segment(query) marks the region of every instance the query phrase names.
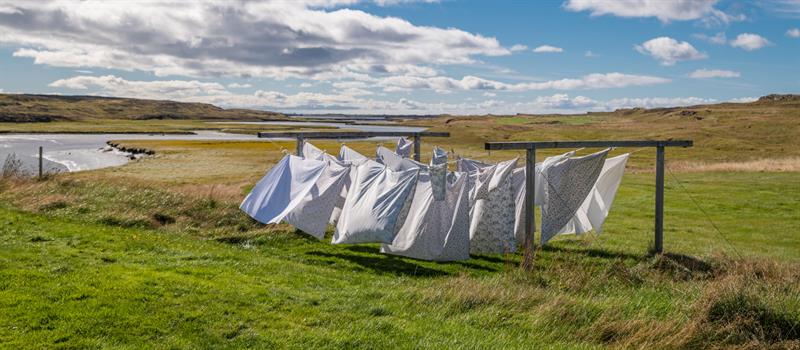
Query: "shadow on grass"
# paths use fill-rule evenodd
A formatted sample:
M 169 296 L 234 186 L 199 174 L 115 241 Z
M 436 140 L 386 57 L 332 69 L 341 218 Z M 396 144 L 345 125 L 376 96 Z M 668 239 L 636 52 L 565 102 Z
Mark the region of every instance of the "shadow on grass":
M 628 259 L 636 261 L 643 261 L 650 257 L 644 254 L 634 254 L 615 251 L 610 251 L 605 249 L 578 247 L 570 247 L 562 246 L 546 245 L 541 247 L 542 251 L 576 254 L 582 254 L 591 257 L 595 257 L 607 259 Z
M 497 269 L 465 261 L 449 261 L 439 262 L 403 257 L 382 254 L 378 248 L 367 246 L 354 245 L 345 247 L 345 249 L 355 252 L 373 254 L 380 256 L 389 256 L 395 258 L 413 261 L 417 261 L 435 263 L 438 265 L 451 266 L 459 265 L 467 268 L 491 272 L 499 271 Z M 485 261 L 504 263 L 505 259 L 498 259 L 490 257 L 486 257 Z M 471 260 L 476 256 L 470 256 Z
M 345 260 L 357 264 L 362 267 L 381 273 L 410 276 L 430 277 L 445 276 L 449 274 L 448 272 L 421 266 L 397 257 L 389 255 L 376 255 L 370 256 L 342 253 L 336 253 L 317 251 L 310 251 L 305 254 L 319 257 L 334 258 Z
M 656 255 L 652 262 L 652 268 L 662 273 L 669 274 L 674 278 L 682 280 L 699 279 L 705 279 L 712 278 L 722 273 L 723 268 L 717 264 L 711 263 L 698 258 L 683 254 L 669 253 L 665 253 L 660 255 Z

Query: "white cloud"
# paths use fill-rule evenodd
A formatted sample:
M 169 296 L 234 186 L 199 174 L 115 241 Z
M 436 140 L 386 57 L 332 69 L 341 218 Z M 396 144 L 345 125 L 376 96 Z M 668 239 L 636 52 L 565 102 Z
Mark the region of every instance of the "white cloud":
M 718 45 L 722 45 L 727 43 L 727 39 L 725 33 L 723 32 L 719 32 L 713 36 L 709 36 L 705 34 L 694 34 L 693 37 L 706 41 L 710 43 Z
M 662 65 L 672 66 L 678 61 L 706 59 L 707 55 L 696 50 L 692 45 L 685 41 L 681 42 L 669 37 L 659 37 L 647 41 L 641 44 L 635 46 L 636 50 L 643 54 L 647 54 L 660 61 Z
M 177 75 L 196 77 L 264 77 L 278 79 L 290 77 L 344 76 L 360 74 L 379 74 L 418 69 L 434 70 L 429 66 L 475 63 L 478 57 L 509 55 L 511 51 L 503 47 L 496 39 L 453 28 L 418 26 L 400 18 L 376 16 L 362 11 L 336 7 L 355 1 L 277 1 L 265 2 L 233 1 L 162 2 L 140 1 L 130 2 L 122 6 L 115 2 L 88 0 L 79 2 L 33 1 L 4 5 L 0 15 L 0 44 L 16 47 L 15 56 L 32 58 L 36 64 L 66 67 L 91 67 L 152 72 L 158 76 Z M 383 1 L 387 4 L 398 1 Z
M 394 100 L 379 100 L 371 98 L 373 93 L 360 87 L 357 83 L 341 85 L 336 94 L 305 92 L 290 94 L 278 91 L 259 90 L 251 94 L 233 93 L 220 84 L 195 81 L 166 80 L 160 81 L 133 81 L 110 75 L 108 76 L 78 76 L 55 81 L 49 86 L 66 89 L 83 90 L 82 94 L 140 98 L 167 99 L 186 102 L 196 102 L 209 103 L 224 107 L 254 108 L 281 111 L 299 111 L 402 114 L 413 113 L 495 114 L 524 112 L 529 113 L 573 113 L 578 112 L 612 110 L 621 106 L 633 106 L 639 103 L 643 106 L 659 106 L 667 104 L 678 104 L 684 102 L 696 104 L 700 100 L 658 99 L 622 99 L 607 101 L 597 101 L 584 96 L 571 97 L 565 94 L 558 94 L 535 97 L 528 102 L 511 102 L 493 99 L 498 95 L 491 91 L 486 91 L 483 96 L 491 99 L 483 101 L 464 100 L 460 103 L 432 102 L 420 102 L 405 97 Z M 589 85 L 598 78 L 590 75 L 578 80 L 580 84 Z M 465 86 L 475 87 L 487 83 L 471 82 L 471 79 L 462 79 Z M 614 75 L 597 75 L 609 80 L 619 81 Z M 539 83 L 547 85 L 560 84 L 554 82 Z
M 569 78 L 539 82 L 528 82 L 511 84 L 482 78 L 474 76 L 465 76 L 461 80 L 448 77 L 439 77 L 427 78 L 408 76 L 397 76 L 385 78 L 378 81 L 378 85 L 383 87 L 386 92 L 406 91 L 416 89 L 431 89 L 439 91 L 444 91 L 453 89 L 466 90 L 496 90 L 519 91 L 548 90 L 566 90 L 589 89 L 620 88 L 632 86 L 641 86 L 668 83 L 670 79 L 652 76 L 626 74 L 614 72 L 605 74 L 597 73 L 591 74 L 578 78 Z
M 686 97 L 670 98 L 657 97 L 653 98 L 625 98 L 613 99 L 605 103 L 606 110 L 611 110 L 621 108 L 635 108 L 633 107 L 648 108 L 675 107 L 714 103 L 718 100 L 698 97 Z
M 792 28 L 788 30 L 787 29 L 786 35 L 793 38 L 800 38 L 800 29 L 798 28 Z
M 763 0 L 754 3 L 760 6 L 766 10 L 782 17 L 794 18 L 795 19 L 800 18 L 800 1 L 796 0 Z
M 699 69 L 690 73 L 688 77 L 696 79 L 721 78 L 736 78 L 740 77 L 740 73 L 735 71 L 725 70 L 720 70 L 714 69 L 710 70 L 706 69 Z
M 564 6 L 569 11 L 589 11 L 592 16 L 614 15 L 620 17 L 637 18 L 654 17 L 665 23 L 671 21 L 702 20 L 725 23 L 745 19 L 744 15 L 734 16 L 725 13 L 715 8 L 716 0 L 589 0 L 568 0 Z
M 734 39 L 729 42 L 731 46 L 743 49 L 747 51 L 751 51 L 759 49 L 771 44 L 767 39 L 759 35 L 750 33 L 741 33 Z
M 246 88 L 250 88 L 253 86 L 250 84 L 246 84 L 248 83 L 243 84 L 237 83 L 231 83 L 226 86 L 229 88 L 237 89 Z
M 520 44 L 515 44 L 509 49 L 511 52 L 515 52 L 524 51 L 528 49 L 528 46 Z
M 218 83 L 208 82 L 175 80 L 153 81 L 131 81 L 111 75 L 105 76 L 77 76 L 52 82 L 49 86 L 53 87 L 77 90 L 99 89 L 105 95 L 124 97 L 160 99 L 176 99 L 202 95 L 226 93 L 225 87 Z
M 733 98 L 726 101 L 726 102 L 739 103 L 747 103 L 756 101 L 760 98 L 758 97 L 754 97 L 750 96 L 752 97 L 747 97 Z
M 585 57 L 599 57 L 599 55 L 590 50 L 586 50 L 584 54 Z
M 549 45 L 541 45 L 532 50 L 534 51 L 532 52 L 539 53 L 559 53 L 564 52 L 562 48 Z

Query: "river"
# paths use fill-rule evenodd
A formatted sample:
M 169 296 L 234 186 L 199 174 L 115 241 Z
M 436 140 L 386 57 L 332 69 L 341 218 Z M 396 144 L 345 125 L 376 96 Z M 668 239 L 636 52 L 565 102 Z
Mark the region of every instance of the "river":
M 63 133 L 35 134 L 0 134 L 0 166 L 12 154 L 21 162 L 23 171 L 32 174 L 38 171 L 38 148 L 43 146 L 43 169 L 48 172 L 82 171 L 122 165 L 131 160 L 131 154 L 108 147 L 107 142 L 113 140 L 221 140 L 244 141 L 259 141 L 255 134 L 236 134 L 203 130 L 188 134 L 75 134 Z M 281 125 L 334 127 L 362 131 L 393 131 L 420 132 L 426 128 L 391 125 L 370 125 L 318 122 L 288 122 L 212 122 L 217 124 Z

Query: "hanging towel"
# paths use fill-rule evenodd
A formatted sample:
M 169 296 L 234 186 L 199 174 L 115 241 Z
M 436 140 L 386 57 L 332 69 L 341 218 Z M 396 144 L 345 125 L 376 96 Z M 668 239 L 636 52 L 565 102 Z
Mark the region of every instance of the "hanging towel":
M 253 189 L 245 198 L 239 208 L 256 220 L 265 224 L 278 223 L 290 212 L 294 209 L 313 188 L 327 166 L 325 162 L 297 157 L 292 155 L 287 155 L 273 167 L 267 173 L 256 185 Z
M 447 161 L 448 157 L 447 152 L 438 147 L 434 147 L 433 154 L 430 165 L 431 182 L 434 200 L 439 201 L 445 200 L 447 189 Z M 466 185 L 466 178 L 465 183 Z
M 437 146 L 435 146 L 433 150 L 433 154 L 430 165 L 442 164 L 446 164 L 448 160 L 448 152 L 442 149 Z
M 392 244 L 383 244 L 381 252 L 424 260 L 443 261 L 464 260 L 469 258 L 469 210 L 466 183 L 466 173 L 460 173 L 456 175 L 453 182 L 447 185 L 446 198 L 440 202 L 433 199 L 432 186 L 428 174 L 421 173 L 414 196 L 414 200 L 407 219 Z
M 553 237 L 569 222 L 591 191 L 602 169 L 609 149 L 585 156 L 566 159 L 550 166 L 541 173 L 546 186 L 544 191 L 545 200 L 541 208 L 542 212 L 541 244 L 545 244 Z
M 365 243 L 370 242 L 391 243 L 405 219 L 402 214 L 410 205 L 410 199 L 413 195 L 419 172 L 419 169 L 396 172 L 374 161 L 368 160 L 362 164 L 356 167 L 357 171 L 356 179 L 352 184 L 341 212 L 333 239 L 333 244 L 352 243 Z
M 349 166 L 344 166 L 334 162 L 329 162 L 327 166 L 312 188 L 310 192 L 285 216 L 284 221 L 294 226 L 302 231 L 319 239 L 323 239 L 335 206 L 338 203 L 342 190 L 349 179 Z
M 610 210 L 623 176 L 626 164 L 630 154 L 624 154 L 606 160 L 598 178 L 590 194 L 584 201 L 572 219 L 558 234 L 584 233 L 593 229 L 598 233 L 602 233 L 602 226 Z
M 441 201 L 445 200 L 447 189 L 447 164 L 446 163 L 440 164 L 431 165 L 429 169 L 431 179 L 432 193 L 433 197 L 435 201 Z M 466 179 L 464 179 L 465 186 L 466 188 Z
M 413 145 L 412 141 L 404 137 L 400 137 L 397 143 L 395 153 L 399 155 L 403 158 L 409 158 L 412 150 Z
M 476 199 L 472 201 L 470 231 L 470 249 L 472 253 L 508 253 L 516 251 L 516 240 L 514 231 L 515 215 L 515 204 L 512 189 L 512 179 L 511 175 L 518 159 L 508 160 L 486 169 L 494 169 L 489 179 L 482 179 L 480 185 L 488 189 L 488 197 L 484 199 Z M 480 194 L 476 193 L 476 197 Z

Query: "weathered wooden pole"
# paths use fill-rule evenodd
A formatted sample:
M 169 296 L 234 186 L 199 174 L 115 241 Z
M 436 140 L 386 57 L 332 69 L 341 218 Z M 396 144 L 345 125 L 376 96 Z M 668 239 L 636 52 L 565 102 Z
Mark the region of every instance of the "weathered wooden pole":
M 38 175 L 40 179 L 43 177 L 43 147 L 41 146 L 39 146 L 39 150 L 38 169 Z
M 527 270 L 533 268 L 533 248 L 535 240 L 535 228 L 536 228 L 534 207 L 536 183 L 535 169 L 536 159 L 536 145 L 531 145 L 526 151 L 525 178 L 525 197 L 524 201 L 525 219 L 524 223 L 525 231 L 524 254 L 522 267 Z
M 303 157 L 303 150 L 304 140 L 302 136 L 298 135 L 296 138 L 296 155 L 299 157 Z
M 414 137 L 414 160 L 418 162 L 420 161 L 421 157 L 421 136 L 417 133 L 415 133 L 413 137 Z
M 663 144 L 659 143 L 656 147 L 656 186 L 655 209 L 655 228 L 654 251 L 657 255 L 663 253 L 663 226 L 664 204 L 664 183 L 665 149 Z

